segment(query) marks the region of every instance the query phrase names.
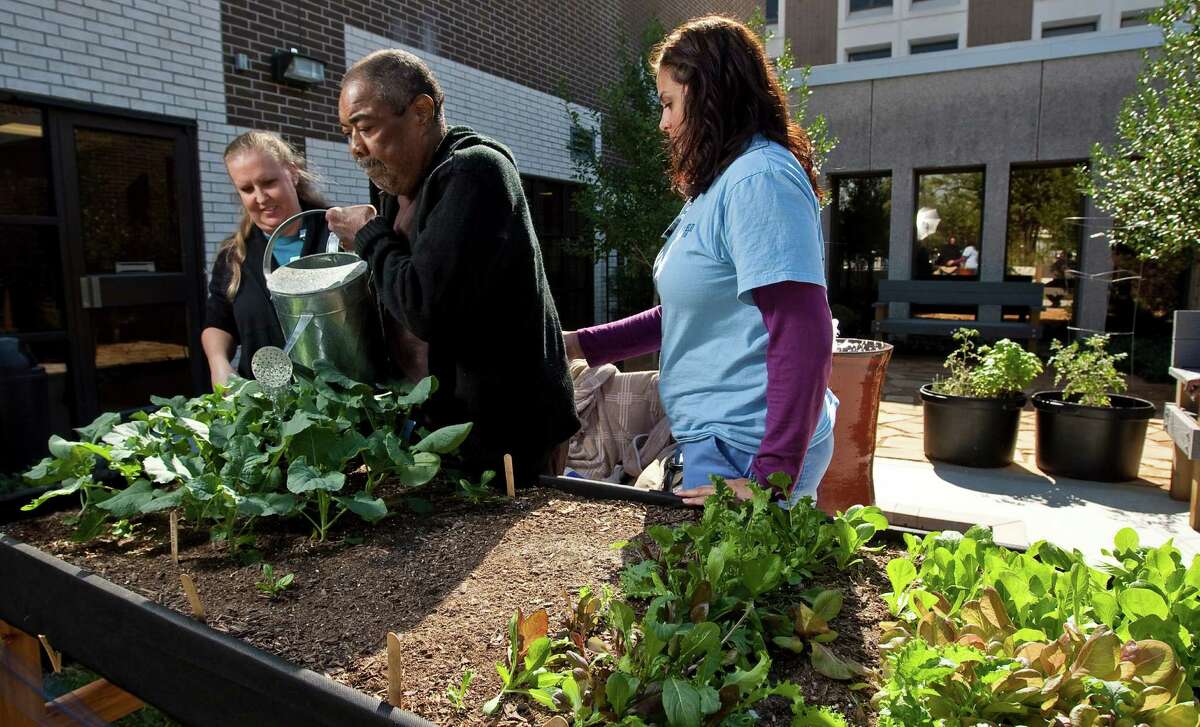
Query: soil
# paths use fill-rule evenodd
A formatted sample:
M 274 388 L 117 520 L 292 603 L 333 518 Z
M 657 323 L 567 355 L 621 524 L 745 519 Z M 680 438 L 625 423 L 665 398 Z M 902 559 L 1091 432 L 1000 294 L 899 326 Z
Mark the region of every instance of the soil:
M 498 719 L 483 718 L 479 708 L 501 688 L 493 663 L 503 659 L 508 621 L 516 610 L 548 609 L 552 628 L 566 615 L 567 595 L 586 585 L 616 587 L 626 551 L 608 547 L 612 542 L 637 538 L 649 525 L 678 523 L 696 518 L 696 511 L 583 499 L 551 490 L 519 491 L 518 498 L 477 505 L 434 494 L 435 510 L 425 515 L 405 511 L 373 527 L 355 523 L 334 531 L 328 543 L 315 543 L 299 528 L 259 527 L 258 550 L 279 576 L 294 572 L 294 584 L 274 601 L 257 591 L 261 565 L 243 565 L 208 543 L 207 530 L 181 528 L 179 568 L 170 562 L 166 518 L 144 518 L 133 537 L 73 544 L 63 513 L 4 526 L 0 530 L 176 611 L 191 614 L 178 579 L 180 568 L 193 576 L 208 614 L 208 625 L 377 698 L 386 698 L 386 632 L 397 632 L 404 652 L 403 707 L 441 725 L 544 724 L 547 713 L 518 699 L 508 699 Z M 861 565 L 817 578 L 817 585 L 841 589 L 844 609 L 831 625 L 840 633 L 830 649 L 871 669 L 878 665 L 877 624 L 888 615 L 878 594 L 888 588 L 884 568 L 893 551 L 867 554 Z M 868 691 L 856 691 L 813 672 L 807 657 L 776 653 L 772 678 L 798 681 L 810 704 L 827 705 L 846 715 L 851 724 L 873 724 Z M 453 707 L 446 690 L 468 669 L 476 673 L 462 711 Z M 781 699 L 760 709 L 761 724 L 789 724 L 790 712 Z

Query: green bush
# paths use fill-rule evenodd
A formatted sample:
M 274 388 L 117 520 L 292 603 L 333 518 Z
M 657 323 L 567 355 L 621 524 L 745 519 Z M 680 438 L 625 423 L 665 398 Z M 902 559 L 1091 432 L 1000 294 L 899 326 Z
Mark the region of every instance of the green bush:
M 1107 350 L 1109 339 L 1108 335 L 1097 335 L 1065 346 L 1059 341 L 1054 341 L 1051 345 L 1052 356 L 1049 363 L 1055 370 L 1054 384 L 1063 387 L 1063 400 L 1088 406 L 1105 407 L 1112 405 L 1108 393 L 1120 393 L 1126 390 L 1125 376 L 1116 370 L 1116 363 L 1127 357 L 1125 353 L 1113 354 Z
M 1042 363 L 1037 356 L 1008 339 L 1003 339 L 992 345 L 977 346 L 978 330 L 961 328 L 954 332 L 953 337 L 960 345 L 945 360 L 944 367 L 950 372 L 948 378 L 936 380 L 933 384 L 933 391 L 946 395 L 978 398 L 998 398 L 1019 393 L 1043 371 Z

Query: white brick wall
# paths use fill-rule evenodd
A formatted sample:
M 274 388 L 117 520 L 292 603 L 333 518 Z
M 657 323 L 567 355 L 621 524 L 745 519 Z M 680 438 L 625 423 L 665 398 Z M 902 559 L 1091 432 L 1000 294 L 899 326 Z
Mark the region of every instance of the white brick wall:
M 346 24 L 345 41 L 347 67 L 374 50 L 396 47 L 411 52 L 425 61 L 441 84 L 445 97 L 445 112 L 448 125 L 466 125 L 507 145 L 514 152 L 519 170 L 524 174 L 573 182 L 569 152 L 570 122 L 563 99 L 412 47 Z M 592 110 L 572 104 L 585 120 L 592 118 Z
M 310 168 L 321 176 L 321 188 L 330 204 L 336 206 L 369 203 L 369 184 L 365 175 L 357 166 L 350 155 L 348 145 L 343 142 L 332 142 L 308 138 L 306 142 L 306 153 Z
M 240 213 L 220 157 L 226 143 L 240 131 L 227 126 L 221 51 L 220 0 L 81 0 L 77 3 L 64 0 L 4 0 L 0 7 L 0 88 L 119 108 L 197 120 L 202 206 L 206 248 L 209 261 L 218 244 L 235 226 Z

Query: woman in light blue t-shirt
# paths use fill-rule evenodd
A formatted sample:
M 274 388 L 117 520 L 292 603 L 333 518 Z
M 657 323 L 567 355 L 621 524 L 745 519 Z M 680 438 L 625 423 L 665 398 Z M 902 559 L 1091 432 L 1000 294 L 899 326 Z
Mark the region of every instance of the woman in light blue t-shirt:
M 790 119 L 786 96 L 757 36 L 742 24 L 726 17 L 712 16 L 691 20 L 673 31 L 653 54 L 662 113 L 660 127 L 668 139 L 673 184 L 687 201 L 665 235 L 653 272 L 661 305 L 621 321 L 564 334 L 569 354 L 598 365 L 654 351 L 660 351 L 660 393 L 683 457 L 683 484 L 678 492 L 691 504 L 700 504 L 711 492 L 710 475 L 722 476 L 739 497 L 748 497 L 747 480 L 780 487 L 779 497 L 792 504 L 803 496 L 814 497 L 832 455 L 832 431 L 837 402 L 827 388 L 832 358 L 833 328 L 826 296 L 818 188 L 811 142 L 803 129 Z

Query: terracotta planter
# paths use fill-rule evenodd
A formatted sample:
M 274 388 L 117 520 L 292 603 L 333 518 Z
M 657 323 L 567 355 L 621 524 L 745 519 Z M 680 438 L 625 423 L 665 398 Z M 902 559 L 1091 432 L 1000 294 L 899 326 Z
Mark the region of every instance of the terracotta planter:
M 859 339 L 837 339 L 829 387 L 840 402 L 834 429 L 834 451 L 831 463 L 820 485 L 817 505 L 828 514 L 855 504 L 874 504 L 873 460 L 876 444 L 877 417 L 883 381 L 893 349 L 892 345 L 879 341 Z

